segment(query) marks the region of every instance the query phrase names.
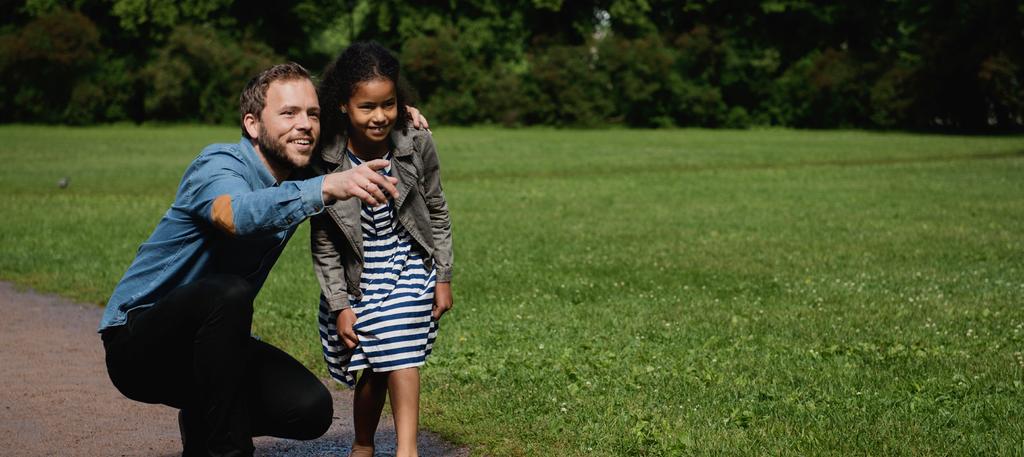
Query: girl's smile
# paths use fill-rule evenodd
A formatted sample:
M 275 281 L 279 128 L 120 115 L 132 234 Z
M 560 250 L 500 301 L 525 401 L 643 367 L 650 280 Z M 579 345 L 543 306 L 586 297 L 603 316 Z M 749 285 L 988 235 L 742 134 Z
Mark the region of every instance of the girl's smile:
M 359 83 L 348 101 L 341 106 L 342 112 L 347 114 L 350 122 L 349 147 L 357 156 L 366 159 L 372 159 L 384 156 L 389 148 L 388 138 L 398 116 L 397 94 L 394 82 L 385 78 L 380 78 Z

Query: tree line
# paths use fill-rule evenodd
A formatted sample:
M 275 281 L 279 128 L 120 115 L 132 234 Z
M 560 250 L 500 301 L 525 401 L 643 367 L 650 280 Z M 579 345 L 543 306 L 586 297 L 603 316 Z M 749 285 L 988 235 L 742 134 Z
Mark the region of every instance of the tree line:
M 438 124 L 471 124 L 652 127 L 687 126 L 740 128 L 765 124 L 806 128 L 871 128 L 952 131 L 1019 131 L 1024 129 L 1024 4 L 1014 0 L 863 0 L 849 3 L 820 0 L 508 0 L 397 1 L 393 0 L 303 0 L 292 2 L 221 0 L 28 0 L 2 3 L 0 10 L 6 19 L 0 30 L 0 122 L 85 124 L 124 121 L 237 123 L 237 95 L 246 80 L 267 65 L 292 59 L 317 73 L 344 47 L 355 40 L 374 39 L 396 51 L 417 104 Z

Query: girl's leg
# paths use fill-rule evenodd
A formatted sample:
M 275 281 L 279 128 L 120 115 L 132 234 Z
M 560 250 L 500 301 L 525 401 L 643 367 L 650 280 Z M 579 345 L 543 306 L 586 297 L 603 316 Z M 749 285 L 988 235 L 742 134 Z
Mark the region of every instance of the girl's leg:
M 377 373 L 369 369 L 364 369 L 357 382 L 353 400 L 353 421 L 355 432 L 355 438 L 350 455 L 354 457 L 372 457 L 374 446 L 374 438 L 387 394 L 387 373 Z
M 391 404 L 397 436 L 397 442 L 396 457 L 414 457 L 418 456 L 417 443 L 418 419 L 420 380 L 418 367 L 414 367 L 393 371 L 388 378 L 388 388 L 391 398 Z

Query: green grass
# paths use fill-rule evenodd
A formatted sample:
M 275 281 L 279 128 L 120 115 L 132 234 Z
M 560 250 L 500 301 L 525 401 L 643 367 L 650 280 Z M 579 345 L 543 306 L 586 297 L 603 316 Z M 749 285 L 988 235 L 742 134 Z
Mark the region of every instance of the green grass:
M 439 343 L 424 373 L 423 425 L 455 441 L 473 445 L 476 455 L 516 456 L 723 455 L 1024 455 L 1024 137 L 959 137 L 855 132 L 751 131 L 603 131 L 442 129 L 436 131 L 456 242 L 455 310 L 443 320 Z M 0 154 L 0 278 L 93 303 L 102 303 L 170 201 L 184 167 L 206 142 L 237 140 L 236 129 L 189 127 L 163 128 L 108 127 L 81 129 L 5 126 Z M 317 288 L 308 257 L 308 234 L 303 226 L 272 273 L 257 302 L 256 332 L 321 372 L 314 320 Z M 62 176 L 72 176 L 71 186 L 63 191 L 54 184 Z

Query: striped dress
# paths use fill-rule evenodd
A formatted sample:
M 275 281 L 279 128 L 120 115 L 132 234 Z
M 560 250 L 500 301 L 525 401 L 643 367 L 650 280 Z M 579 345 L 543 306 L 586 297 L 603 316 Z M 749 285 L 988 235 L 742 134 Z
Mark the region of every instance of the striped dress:
M 349 295 L 350 304 L 357 317 L 354 329 L 360 343 L 353 349 L 347 349 L 339 336 L 336 326 L 336 314 L 329 313 L 326 303 L 321 302 L 319 312 L 319 330 L 324 356 L 329 372 L 334 379 L 351 387 L 355 385 L 355 372 L 367 368 L 377 372 L 382 372 L 423 365 L 433 346 L 438 327 L 431 314 L 436 280 L 435 271 L 425 269 L 423 254 L 415 248 L 411 237 L 398 220 L 392 200 L 373 208 L 363 203 L 361 211 L 361 223 L 363 239 L 364 263 L 360 280 L 361 300 Z M 355 168 L 363 162 L 349 151 L 349 158 Z M 390 166 L 382 171 L 384 175 L 391 175 Z

